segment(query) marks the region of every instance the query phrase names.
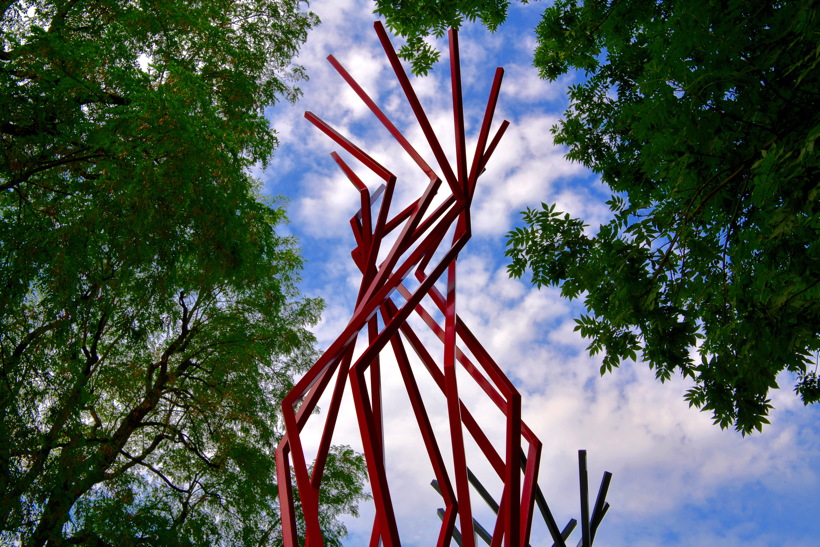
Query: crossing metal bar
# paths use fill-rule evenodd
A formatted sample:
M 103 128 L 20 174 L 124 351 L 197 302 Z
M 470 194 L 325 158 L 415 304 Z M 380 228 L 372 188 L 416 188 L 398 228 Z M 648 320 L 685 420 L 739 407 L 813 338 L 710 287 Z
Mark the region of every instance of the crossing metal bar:
M 522 418 L 522 395 L 457 313 L 457 257 L 471 237 L 470 205 L 477 185 L 508 126 L 506 120 L 491 132 L 504 69 L 496 69 L 472 158 L 469 164 L 463 99 L 457 31 L 449 31 L 450 68 L 455 158 L 449 160 L 381 23 L 375 23 L 376 34 L 437 166 L 428 165 L 419 149 L 413 145 L 338 60 L 331 56 L 328 61 L 422 172 L 417 194 L 399 211 L 393 211 L 398 177 L 321 117 L 309 112 L 304 116 L 354 160 L 333 151 L 332 158 L 357 191 L 361 209 L 348 222 L 356 243 L 351 255 L 362 276 L 351 319 L 328 348 L 282 400 L 284 432 L 275 454 L 284 545 L 324 546 L 320 520 L 319 495 L 345 391 L 350 388 L 365 457 L 375 512 L 368 545 L 400 546 L 402 527 L 393 503 L 385 462 L 391 450 L 384 425 L 390 411 L 383 382 L 396 364 L 422 441 L 416 456 L 427 457 L 436 479 L 432 482 L 446 504 L 437 511 L 441 521 L 436 544 L 475 547 L 476 537 L 492 547 L 528 547 L 536 505 L 556 546 L 562 547 L 576 523 L 574 519 L 560 532 L 538 485 L 541 443 Z M 606 474 L 590 516 L 585 457 L 581 460 L 583 545 L 589 546 L 609 506 L 605 501 L 610 479 Z M 503 486 L 499 500 L 494 498 L 468 467 L 475 460 L 489 467 Z M 464 381 L 476 385 L 492 412 L 472 415 L 462 398 Z M 477 492 L 496 514 L 493 526 L 484 528 L 472 515 L 471 492 Z M 426 400 L 434 397 L 446 410 L 444 433 L 434 428 Z M 409 318 L 418 315 L 432 342 L 425 345 Z M 320 420 L 321 439 L 302 435 L 306 426 Z M 435 388 L 423 393 L 417 374 L 428 374 Z M 504 428 L 503 443 L 493 444 L 487 430 Z M 315 413 L 319 400 L 327 393 L 331 401 L 324 414 Z M 364 182 L 375 177 L 384 183 L 371 191 Z M 444 458 L 442 447 L 449 444 L 451 457 Z M 439 313 L 432 314 L 424 307 L 432 303 Z M 370 172 L 368 177 L 356 172 L 362 168 Z M 479 450 L 466 443 L 470 437 Z

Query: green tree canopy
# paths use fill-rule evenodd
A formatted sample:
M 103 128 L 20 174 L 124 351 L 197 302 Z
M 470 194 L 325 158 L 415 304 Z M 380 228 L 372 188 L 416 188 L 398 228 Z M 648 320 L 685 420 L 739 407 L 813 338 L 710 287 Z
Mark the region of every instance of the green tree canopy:
M 820 133 L 820 26 L 817 3 L 775 0 L 679 1 L 612 0 L 597 2 L 558 0 L 546 8 L 538 25 L 534 62 L 542 77 L 553 80 L 573 68 L 583 72 L 585 80 L 569 88 L 570 107 L 554 129 L 555 142 L 568 147 L 568 157 L 592 169 L 612 191 L 613 220 L 592 233 L 582 222 L 547 205 L 523 212 L 525 225 L 509 234 L 510 273 L 515 277 L 530 273 L 535 286 L 560 285 L 563 296 L 583 299 L 589 312 L 578 320 L 577 330 L 591 340 L 590 351 L 603 353 L 602 374 L 626 359 L 643 359 L 663 381 L 677 371 L 695 381 L 685 397 L 692 405 L 712 412 L 716 423 L 745 433 L 761 429 L 772 406 L 768 397 L 784 369 L 797 376 L 796 392 L 807 405 L 820 400 L 815 360 L 820 346 L 820 163 L 813 146 Z M 435 31 L 438 12 L 428 9 L 431 18 L 398 16 L 387 6 L 403 7 L 408 3 L 383 0 L 377 4 L 393 29 L 414 39 Z M 448 24 L 481 16 L 491 2 L 447 2 Z M 422 49 L 413 66 L 423 72 L 428 54 Z M 505 19 L 507 2 L 494 2 Z
M 279 402 L 292 384 L 292 377 L 313 362 L 313 338 L 306 328 L 317 320 L 321 303 L 302 297 L 296 287 L 302 262 L 294 242 L 274 230 L 286 220 L 282 206 L 262 197 L 249 169 L 270 159 L 277 140 L 263 114 L 264 106 L 297 98 L 301 69 L 291 61 L 316 19 L 298 0 L 134 0 L 23 0 L 0 2 L 0 142 L 0 481 L 0 541 L 34 546 L 63 543 L 98 545 L 277 545 L 279 521 L 274 453 L 279 434 Z M 329 544 L 338 544 L 345 531 L 337 516 L 355 510 L 363 491 L 364 467 L 360 456 L 342 446 L 330 460 L 323 516 Z

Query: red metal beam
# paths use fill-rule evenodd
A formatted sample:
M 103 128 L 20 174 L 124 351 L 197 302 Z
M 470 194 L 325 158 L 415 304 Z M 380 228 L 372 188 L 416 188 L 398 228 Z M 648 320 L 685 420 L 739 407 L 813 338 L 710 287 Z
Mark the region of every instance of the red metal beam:
M 385 183 L 383 195 L 372 193 L 350 165 L 334 152 L 331 156 L 359 193 L 360 209 L 349 222 L 357 245 L 351 254 L 363 277 L 351 319 L 335 340 L 282 402 L 284 433 L 276 453 L 284 545 L 324 545 L 319 520 L 319 493 L 342 402 L 342 394 L 349 383 L 365 456 L 375 509 L 370 545 L 400 546 L 401 526 L 393 505 L 385 462 L 388 453 L 383 422 L 389 408 L 383 405 L 382 381 L 392 367 L 392 359 L 384 359 L 384 351 L 391 351 L 406 392 L 422 440 L 419 453 L 426 454 L 445 505 L 436 545 L 445 546 L 459 534 L 464 547 L 475 547 L 469 462 L 480 458 L 487 462 L 503 485 L 491 542 L 493 546 L 522 547 L 530 541 L 535 502 L 542 499 L 537 484 L 541 444 L 521 417 L 521 394 L 457 314 L 457 257 L 470 237 L 470 204 L 477 183 L 508 125 L 505 120 L 490 140 L 492 121 L 500 91 L 503 69 L 496 70 L 471 164 L 468 168 L 457 32 L 450 31 L 450 68 L 456 158 L 450 163 L 380 22 L 375 24 L 376 33 L 443 176 L 442 180 L 380 108 L 333 56 L 328 60 L 425 175 L 427 183 L 416 200 L 391 217 L 392 198 L 398 179 L 386 168 L 314 114 L 307 112 L 305 117 Z M 498 411 L 497 420 L 505 429 L 504 448 L 492 444 L 482 424 L 463 403 L 459 382 L 475 382 Z M 437 437 L 424 397 L 434 397 L 446 407 L 448 428 L 445 440 Z M 302 433 L 308 421 L 324 419 L 314 461 L 308 463 Z M 422 394 L 412 355 L 439 388 L 435 393 Z M 408 321 L 414 312 L 438 342 L 429 348 Z M 320 399 L 336 378 L 324 416 L 313 413 Z M 382 240 L 393 231 L 399 231 L 384 259 L 378 263 Z M 607 508 L 601 496 L 592 518 L 595 526 Z M 424 298 L 432 302 L 442 319 L 438 320 L 422 306 Z M 475 441 L 479 451 L 466 450 L 464 431 Z M 453 458 L 448 462 L 442 452 L 442 442 L 449 442 Z M 356 342 L 366 331 L 367 346 L 357 354 Z M 433 208 L 433 197 L 440 191 L 447 192 L 440 205 Z M 376 219 L 371 211 L 380 196 L 381 201 Z M 444 295 L 435 285 L 442 280 L 447 281 Z M 558 528 L 551 520 L 549 529 L 554 538 Z M 483 526 L 476 527 L 485 539 L 489 537 Z M 523 454 L 522 441 L 529 445 L 526 459 Z M 485 500 L 490 493 L 481 486 L 481 495 Z M 294 481 L 301 504 L 297 509 Z M 468 374 L 459 377 L 459 367 Z

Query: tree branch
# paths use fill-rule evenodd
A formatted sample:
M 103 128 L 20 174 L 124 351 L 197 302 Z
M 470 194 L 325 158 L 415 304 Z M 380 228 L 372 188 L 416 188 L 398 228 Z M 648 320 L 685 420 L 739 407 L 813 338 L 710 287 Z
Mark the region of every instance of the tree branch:
M 162 480 L 170 487 L 176 491 L 185 494 L 189 493 L 191 489 L 183 489 L 179 487 L 174 484 L 160 471 L 151 465 L 144 462 L 139 462 L 138 460 L 137 464 L 142 466 L 148 469 L 158 476 Z
M 34 168 L 27 170 L 12 177 L 10 181 L 4 184 L 0 184 L 0 190 L 15 188 L 21 184 L 27 182 L 30 177 L 35 174 L 44 171 L 57 167 L 74 163 L 103 158 L 107 155 L 103 153 L 96 153 L 78 157 L 69 157 L 58 160 L 51 161 Z
M 156 435 L 149 446 L 143 450 L 141 454 L 137 456 L 133 456 L 123 449 L 120 450 L 120 454 L 124 455 L 129 461 L 115 471 L 109 473 L 105 473 L 105 478 L 108 479 L 118 476 L 135 465 L 143 463 L 145 458 L 151 454 L 159 445 L 164 440 L 173 440 L 171 437 L 162 433 L 163 434 Z
M 70 316 L 66 315 L 50 323 L 41 326 L 35 329 L 26 335 L 16 347 L 7 365 L 11 365 L 11 366 L 19 360 L 29 345 L 42 335 L 57 327 L 61 323 L 70 318 Z
M 55 14 L 47 31 L 47 33 L 52 34 L 58 32 L 64 28 L 68 13 L 71 9 L 79 0 L 69 0 L 63 4 Z

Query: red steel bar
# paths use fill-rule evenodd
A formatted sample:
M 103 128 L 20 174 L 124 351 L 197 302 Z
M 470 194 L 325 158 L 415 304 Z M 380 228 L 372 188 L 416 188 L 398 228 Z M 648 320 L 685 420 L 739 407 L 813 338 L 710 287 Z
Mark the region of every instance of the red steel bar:
M 352 166 L 334 151 L 332 157 L 359 194 L 360 210 L 349 220 L 356 244 L 351 256 L 363 276 L 350 322 L 282 402 L 284 432 L 276 452 L 283 540 L 289 547 L 324 545 L 320 523 L 319 493 L 345 390 L 349 387 L 362 440 L 375 511 L 369 545 L 400 546 L 401 526 L 394 507 L 385 462 L 391 447 L 386 443 L 384 420 L 389 407 L 383 404 L 382 380 L 392 373 L 395 360 L 422 442 L 418 453 L 427 457 L 444 504 L 436 546 L 443 547 L 456 540 L 466 547 L 475 547 L 475 531 L 494 546 L 523 547 L 530 542 L 535 503 L 545 507 L 537 482 L 542 444 L 521 419 L 521 395 L 457 313 L 457 256 L 470 237 L 470 205 L 476 184 L 509 124 L 505 120 L 490 140 L 491 128 L 504 70 L 496 70 L 473 157 L 468 167 L 457 32 L 450 30 L 450 66 L 456 158 L 448 159 L 381 23 L 375 23 L 376 33 L 443 177 L 439 176 L 364 90 L 332 55 L 327 59 L 422 171 L 426 183 L 415 201 L 395 214 L 391 210 L 397 177 L 326 122 L 308 111 L 304 116 L 365 168 L 385 182 L 372 193 Z M 505 430 L 503 447 L 494 445 L 461 398 L 460 382 L 471 381 L 480 387 Z M 501 498 L 497 503 L 467 467 L 478 459 L 487 462 L 501 484 Z M 472 518 L 471 487 L 498 513 L 492 527 L 486 528 Z M 425 399 L 434 397 L 446 406 L 447 420 L 445 439 L 438 438 Z M 438 352 L 424 344 L 409 319 L 414 312 L 438 342 Z M 422 393 L 410 351 L 415 355 L 419 372 L 428 374 L 438 388 L 438 393 Z M 302 434 L 310 420 L 324 420 L 318 445 Z M 608 507 L 604 502 L 607 482 L 593 513 L 593 530 Z M 381 262 L 378 257 L 385 237 L 397 230 L 399 234 Z M 319 401 L 327 393 L 331 400 L 323 416 L 314 412 Z M 550 514 L 547 525 L 555 542 L 564 543 Z M 439 310 L 439 321 L 422 304 L 425 299 Z M 478 448 L 477 452 L 465 446 L 465 430 Z M 440 448 L 450 442 L 452 458 L 448 462 Z M 433 208 L 434 195 L 446 192 L 438 206 Z M 356 351 L 356 341 L 366 339 L 366 349 Z M 589 514 L 581 518 L 589 537 Z M 443 295 L 435 285 L 443 280 L 447 288 Z M 528 448 L 527 457 L 522 450 L 524 440 Z M 316 453 L 312 463 L 305 454 Z M 379 203 L 375 219 L 372 210 Z

